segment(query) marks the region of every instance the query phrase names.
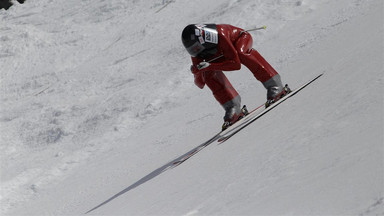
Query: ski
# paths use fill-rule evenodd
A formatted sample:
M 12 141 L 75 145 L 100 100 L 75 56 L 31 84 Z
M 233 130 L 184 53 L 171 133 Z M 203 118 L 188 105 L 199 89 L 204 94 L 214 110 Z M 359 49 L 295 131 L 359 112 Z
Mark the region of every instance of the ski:
M 196 147 L 185 154 L 183 155 L 171 162 L 169 166 L 172 168 L 173 168 L 181 164 L 206 147 L 217 140 L 218 139 L 221 132 L 220 132 L 213 136 L 212 138 Z
M 312 83 L 323 75 L 323 73 L 321 73 L 314 78 L 305 83 L 296 89 L 292 90 L 289 94 L 285 95 L 284 97 L 273 103 L 269 106 L 268 107 L 263 109 L 264 105 L 259 106 L 259 107 L 252 111 L 246 116 L 235 123 L 218 135 L 220 137 L 216 140 L 219 142 L 224 142 L 236 134 L 244 128 L 264 115 L 280 104 L 285 101 L 289 98 L 293 96 L 300 91 Z
M 292 91 L 279 100 L 273 103 L 267 108 L 265 108 L 265 104 L 263 104 L 249 112 L 249 114 L 244 117 L 227 128 L 226 130 L 219 132 L 211 138 L 178 158 L 177 158 L 168 164 L 167 169 L 173 168 L 183 163 L 196 154 L 209 145 L 217 141 L 221 143 L 224 142 L 233 136 L 247 126 L 277 106 L 284 101 L 291 97 L 317 79 L 323 75 L 322 73 L 304 84 L 298 88 Z

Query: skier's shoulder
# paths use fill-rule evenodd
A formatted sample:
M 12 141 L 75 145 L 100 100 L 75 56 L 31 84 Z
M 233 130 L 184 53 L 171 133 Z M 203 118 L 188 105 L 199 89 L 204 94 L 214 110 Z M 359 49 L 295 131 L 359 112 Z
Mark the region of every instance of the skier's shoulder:
M 243 29 L 229 24 L 218 24 L 217 27 L 217 29 L 219 37 L 225 37 L 231 40 L 231 41 L 237 39 L 240 33 L 240 32 L 244 31 Z
M 218 24 L 216 25 L 219 32 L 220 31 L 229 31 L 238 30 L 242 31 L 245 30 L 241 28 L 230 24 Z

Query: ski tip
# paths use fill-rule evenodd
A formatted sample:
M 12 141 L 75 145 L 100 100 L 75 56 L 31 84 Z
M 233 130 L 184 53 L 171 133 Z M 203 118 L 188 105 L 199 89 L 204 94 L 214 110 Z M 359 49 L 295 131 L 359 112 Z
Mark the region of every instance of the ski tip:
M 322 76 L 323 74 L 324 76 L 324 72 L 322 73 L 321 73 L 312 79 L 308 84 L 316 80 Z

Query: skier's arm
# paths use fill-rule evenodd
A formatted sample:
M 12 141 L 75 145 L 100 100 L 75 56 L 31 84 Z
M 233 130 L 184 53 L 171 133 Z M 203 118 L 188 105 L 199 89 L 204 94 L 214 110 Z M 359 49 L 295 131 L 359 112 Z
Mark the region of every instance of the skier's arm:
M 241 67 L 241 63 L 237 52 L 235 48 L 231 42 L 227 37 L 222 37 L 222 43 L 224 44 L 221 44 L 223 52 L 223 56 L 224 60 L 220 62 L 216 63 L 210 63 L 210 65 L 202 70 L 215 70 L 228 71 L 239 70 Z
M 191 72 L 193 73 L 194 77 L 194 81 L 195 85 L 202 89 L 205 85 L 205 83 L 202 71 L 197 68 L 197 66 L 202 60 L 198 58 L 194 57 L 190 58 L 192 59 Z
M 191 57 L 192 63 L 191 67 L 191 71 L 193 74 L 197 74 L 201 72 L 198 68 L 199 63 L 203 62 L 203 59 L 201 59 L 197 57 Z

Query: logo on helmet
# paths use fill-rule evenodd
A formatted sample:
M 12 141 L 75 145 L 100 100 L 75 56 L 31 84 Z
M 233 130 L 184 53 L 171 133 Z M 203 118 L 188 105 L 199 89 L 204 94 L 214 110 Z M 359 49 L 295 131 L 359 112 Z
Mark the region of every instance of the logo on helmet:
M 199 37 L 199 42 L 202 44 L 203 44 L 206 42 L 217 44 L 218 42 L 218 33 L 216 29 L 211 28 L 208 26 L 204 24 L 196 24 L 195 35 L 198 36 Z M 200 38 L 199 36 L 203 36 L 203 38 Z
M 205 42 L 203 38 L 203 37 L 200 36 L 199 39 L 200 44 L 204 44 Z
M 218 35 L 217 30 L 208 28 L 204 28 L 205 42 L 214 43 L 212 44 L 217 44 L 218 42 Z
M 200 36 L 201 34 L 201 30 L 199 29 L 195 29 L 195 36 Z

